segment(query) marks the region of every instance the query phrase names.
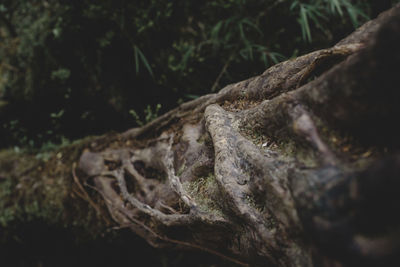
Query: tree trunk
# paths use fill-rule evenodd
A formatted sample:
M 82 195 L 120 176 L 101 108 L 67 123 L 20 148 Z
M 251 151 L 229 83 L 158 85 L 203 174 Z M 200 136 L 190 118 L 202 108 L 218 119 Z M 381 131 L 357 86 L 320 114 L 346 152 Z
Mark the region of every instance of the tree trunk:
M 3 207 L 11 207 L 6 198 L 23 200 L 26 206 L 38 200 L 39 211 L 49 207 L 44 217 L 62 221 L 67 225 L 73 225 L 75 220 L 86 223 L 91 231 L 100 232 L 111 225 L 127 227 L 155 247 L 203 250 L 243 266 L 387 266 L 393 263 L 400 264 L 400 222 L 396 214 L 400 201 L 400 165 L 398 120 L 400 113 L 399 69 L 400 61 L 400 4 L 374 19 L 331 48 L 317 51 L 273 66 L 259 76 L 227 86 L 218 93 L 204 96 L 180 106 L 141 128 L 136 128 L 121 134 L 114 134 L 88 139 L 61 149 L 45 161 L 4 151 L 0 171 L 0 185 L 3 189 Z M 3 227 L 7 226 L 8 219 L 2 213 Z M 11 186 L 7 195 L 4 189 L 6 182 Z

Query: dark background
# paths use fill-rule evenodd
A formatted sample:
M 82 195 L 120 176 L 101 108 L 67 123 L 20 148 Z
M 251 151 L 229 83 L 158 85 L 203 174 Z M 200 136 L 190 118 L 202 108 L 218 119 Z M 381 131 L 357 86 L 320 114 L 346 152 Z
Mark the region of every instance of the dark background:
M 316 49 L 328 47 L 344 37 L 362 23 L 399 1 L 311 0 L 279 1 L 271 0 L 155 1 L 104 0 L 100 1 L 82 0 L 78 1 L 10 0 L 0 0 L 0 147 L 12 147 L 37 151 L 89 135 L 96 135 L 111 131 L 122 131 L 145 123 L 183 102 L 220 89 L 227 84 L 239 81 L 261 73 L 268 67 L 278 62 Z

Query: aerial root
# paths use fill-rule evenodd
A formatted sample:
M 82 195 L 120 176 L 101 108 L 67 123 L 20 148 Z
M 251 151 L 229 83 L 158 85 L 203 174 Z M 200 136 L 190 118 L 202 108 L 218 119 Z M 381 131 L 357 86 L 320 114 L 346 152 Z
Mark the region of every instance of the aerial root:
M 245 143 L 249 146 L 253 145 L 236 131 L 232 126 L 232 120 L 233 116 L 217 105 L 211 105 L 205 110 L 206 126 L 213 139 L 215 154 L 215 173 L 216 179 L 228 201 L 229 198 L 230 205 L 226 207 L 232 211 L 237 216 L 242 218 L 251 226 L 256 228 L 255 230 L 263 240 L 273 247 L 275 238 L 273 232 L 265 227 L 266 223 L 259 210 L 246 202 L 247 198 L 252 198 L 251 191 L 249 185 L 250 180 L 255 178 L 250 176 L 250 173 L 246 173 L 242 170 L 251 168 L 251 166 L 240 166 L 248 159 L 248 155 L 242 153 L 246 151 L 239 151 L 238 148 Z
M 173 135 L 172 135 L 169 140 L 167 151 L 162 161 L 168 178 L 169 183 L 173 190 L 177 193 L 180 198 L 191 210 L 191 212 L 197 210 L 197 205 L 192 199 L 183 187 L 178 176 L 175 175 L 175 172 L 173 162 L 173 152 L 172 147 L 173 139 Z
M 210 105 L 205 112 L 206 127 L 212 137 L 215 153 L 215 176 L 227 204 L 225 208 L 237 218 L 241 218 L 245 224 L 253 234 L 251 242 L 255 244 L 260 243 L 267 247 L 265 256 L 274 264 L 278 265 L 280 259 L 274 257 L 273 251 L 283 250 L 280 247 L 285 246 L 285 256 L 289 258 L 307 254 L 308 252 L 299 250 L 297 244 L 293 240 L 289 242 L 284 238 L 289 232 L 293 233 L 301 229 L 300 220 L 296 211 L 293 198 L 290 192 L 286 172 L 288 167 L 281 168 L 282 164 L 279 158 L 265 156 L 258 147 L 239 133 L 236 125 L 238 121 L 237 115 L 226 111 L 217 105 Z
M 299 220 L 294 208 L 294 201 L 288 189 L 287 175 L 285 173 L 286 168 L 282 168 L 282 162 L 278 159 L 272 156 L 267 157 L 258 147 L 244 137 L 234 128 L 236 117 L 232 121 L 229 117 L 233 115 L 216 105 L 209 107 L 206 114 L 210 122 L 212 121 L 220 123 L 213 126 L 209 122 L 208 127 L 216 145 L 216 169 L 221 170 L 222 177 L 234 177 L 233 174 L 237 175 L 235 184 L 239 189 L 229 190 L 233 192 L 241 192 L 236 197 L 240 203 L 242 200 L 241 193 L 252 197 L 259 198 L 264 206 L 257 206 L 251 211 L 257 214 L 270 213 L 286 227 L 291 228 L 298 224 Z M 217 154 L 226 153 L 224 157 L 219 155 L 219 161 Z M 290 161 L 284 164 L 291 165 Z M 213 120 L 210 114 L 215 117 Z M 227 169 L 229 173 L 226 173 Z
M 126 167 L 131 165 L 130 161 L 125 161 L 120 168 L 110 171 L 105 171 L 99 176 L 95 177 L 96 181 L 107 179 L 115 178 L 121 191 L 122 199 L 132 205 L 134 209 L 126 207 L 119 197 L 116 201 L 115 196 L 110 198 L 104 191 L 112 191 L 112 194 L 116 194 L 113 188 L 112 190 L 111 183 L 106 183 L 106 189 L 102 190 L 97 188 L 96 189 L 103 197 L 113 212 L 117 211 L 125 217 L 130 222 L 121 223 L 125 227 L 129 227 L 135 232 L 146 239 L 150 243 L 155 246 L 160 246 L 160 241 L 183 247 L 197 249 L 210 253 L 242 266 L 248 266 L 247 264 L 225 254 L 215 250 L 202 244 L 198 244 L 193 241 L 184 241 L 173 239 L 159 232 L 152 227 L 138 219 L 136 210 L 149 216 L 152 221 L 158 224 L 168 227 L 173 227 L 180 226 L 189 227 L 193 223 L 198 224 L 199 222 L 206 224 L 218 223 L 222 220 L 216 220 L 212 217 L 205 216 L 205 214 L 198 214 L 195 212 L 188 214 L 179 214 L 174 210 L 161 202 L 160 205 L 171 211 L 172 214 L 165 214 L 156 209 L 151 208 L 150 206 L 140 201 L 131 194 L 128 190 L 125 179 L 126 171 L 135 177 L 145 178 L 135 171 L 133 167 Z M 176 184 L 176 179 L 180 179 L 174 173 L 172 160 L 169 153 L 165 153 L 165 166 L 169 172 L 169 179 L 173 178 L 175 180 L 170 180 L 170 184 L 175 186 L 179 193 L 186 194 L 181 184 Z M 105 187 L 104 182 L 101 187 Z M 121 222 L 120 217 L 117 221 Z M 169 145 L 172 146 L 172 140 Z M 179 188 L 183 189 L 179 192 Z M 188 204 L 192 204 L 190 201 Z
M 296 88 L 297 88 L 304 84 L 307 79 L 312 76 L 315 71 L 322 66 L 333 59 L 337 59 L 339 60 L 344 58 L 360 50 L 365 45 L 358 43 L 353 43 L 355 44 L 350 44 L 335 46 L 331 48 L 320 50 L 318 56 L 316 56 L 310 64 L 309 64 L 298 73 L 299 76 Z M 334 63 L 330 63 L 331 65 Z
M 72 173 L 73 179 L 75 183 L 78 187 L 78 189 L 74 190 L 75 193 L 84 200 L 88 202 L 96 211 L 96 212 L 99 217 L 102 213 L 100 208 L 99 205 L 95 204 L 94 202 L 82 185 L 78 178 L 76 174 L 76 163 L 73 163 L 72 169 Z M 110 223 L 107 219 L 107 223 L 109 224 Z
M 148 205 L 140 201 L 135 197 L 131 194 L 128 191 L 124 175 L 125 173 L 125 169 L 118 169 L 104 174 L 107 175 L 111 175 L 117 179 L 119 188 L 120 188 L 123 199 L 132 205 L 134 208 L 156 220 L 157 222 L 162 224 L 166 226 L 173 226 L 189 224 L 193 221 L 194 217 L 190 215 L 178 214 L 165 214 L 158 210 L 152 208 Z
M 319 135 L 316 127 L 309 113 L 300 105 L 296 105 L 290 113 L 293 120 L 293 129 L 295 133 L 303 137 L 314 147 L 318 150 L 322 157 L 323 164 L 328 165 L 337 165 L 337 160 L 335 156 L 328 147 L 321 139 Z
M 131 176 L 134 180 L 139 189 L 137 189 L 145 194 L 143 195 L 149 196 L 153 193 L 151 187 L 156 187 L 159 183 L 150 179 L 147 179 L 144 177 L 137 171 L 133 165 L 135 161 L 135 157 L 133 157 L 129 160 L 130 159 L 126 160 L 123 161 L 123 165 L 125 172 Z

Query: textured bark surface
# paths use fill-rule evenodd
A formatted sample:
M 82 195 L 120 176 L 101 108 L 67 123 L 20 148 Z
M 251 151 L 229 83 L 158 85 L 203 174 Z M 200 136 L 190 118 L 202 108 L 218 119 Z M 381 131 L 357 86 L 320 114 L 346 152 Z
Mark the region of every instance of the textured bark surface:
M 321 50 L 273 66 L 259 76 L 226 87 L 216 94 L 207 95 L 182 105 L 143 127 L 110 136 L 97 138 L 83 145 L 78 163 L 63 161 L 64 167 L 72 169 L 71 179 L 75 193 L 88 202 L 97 212 L 99 219 L 111 217 L 116 224 L 129 228 L 153 246 L 203 250 L 243 266 L 353 266 L 360 263 L 364 266 L 399 263 L 400 223 L 396 215 L 400 200 L 400 165 L 398 120 L 400 113 L 399 69 L 400 61 L 400 5 L 362 27 L 332 48 Z M 50 161 L 42 168 L 49 169 L 56 163 Z M 94 191 L 98 199 L 91 199 Z

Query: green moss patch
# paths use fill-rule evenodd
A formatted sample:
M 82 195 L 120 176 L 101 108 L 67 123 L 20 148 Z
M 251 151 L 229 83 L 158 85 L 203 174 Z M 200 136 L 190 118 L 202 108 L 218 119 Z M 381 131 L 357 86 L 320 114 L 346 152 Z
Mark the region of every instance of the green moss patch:
M 183 184 L 184 188 L 195 201 L 200 209 L 205 212 L 212 213 L 219 216 L 224 216 L 220 208 L 217 203 L 218 203 L 216 196 L 220 195 L 218 191 L 219 191 L 217 181 L 216 183 L 215 177 L 213 173 L 209 173 L 207 176 L 198 178 L 198 179 L 192 182 L 188 182 Z

